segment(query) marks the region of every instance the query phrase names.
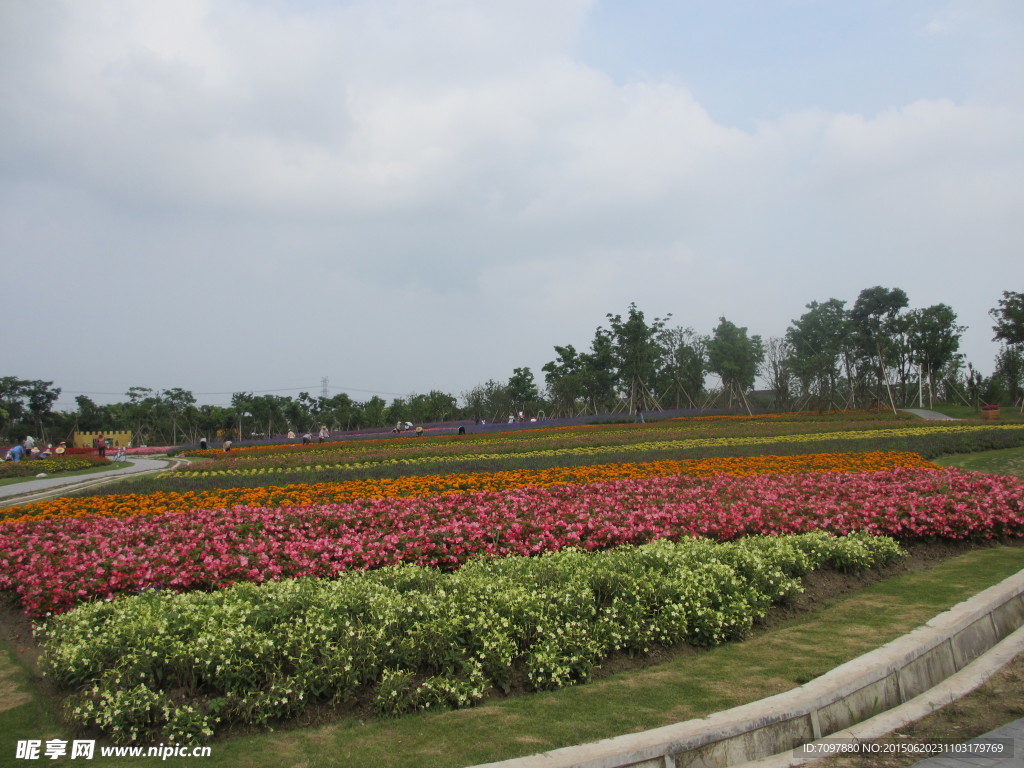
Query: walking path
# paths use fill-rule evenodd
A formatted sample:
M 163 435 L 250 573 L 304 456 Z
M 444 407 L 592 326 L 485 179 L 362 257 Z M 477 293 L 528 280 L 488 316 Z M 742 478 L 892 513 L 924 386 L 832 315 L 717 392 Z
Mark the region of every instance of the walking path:
M 910 413 L 928 421 L 942 421 L 957 420 L 957 419 L 941 413 L 932 410 L 922 409 L 899 409 L 903 412 Z

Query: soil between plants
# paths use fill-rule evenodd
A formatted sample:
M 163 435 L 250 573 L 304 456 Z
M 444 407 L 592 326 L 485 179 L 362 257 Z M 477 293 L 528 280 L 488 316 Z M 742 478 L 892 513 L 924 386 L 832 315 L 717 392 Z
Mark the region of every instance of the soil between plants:
M 1024 654 L 1021 654 L 976 691 L 919 721 L 875 741 L 880 744 L 890 744 L 896 741 L 905 744 L 961 743 L 1024 716 Z M 793 619 L 870 585 L 897 575 L 927 569 L 944 560 L 989 545 L 964 542 L 903 543 L 908 556 L 888 567 L 857 574 L 846 574 L 830 570 L 815 571 L 803 580 L 804 592 L 790 604 L 773 608 L 763 620 L 755 625 L 752 636 L 767 633 Z M 38 665 L 41 649 L 33 635 L 31 624 L 10 594 L 0 596 L 0 635 L 8 644 L 23 667 L 28 671 L 35 694 L 45 699 L 54 712 L 60 712 L 67 692 L 56 689 L 41 673 Z M 598 680 L 614 674 L 646 668 L 679 656 L 700 653 L 700 649 L 682 645 L 654 649 L 643 657 L 615 656 L 604 661 L 590 679 Z M 374 717 L 367 701 L 341 707 L 315 705 L 293 720 L 273 724 L 276 731 L 331 723 L 341 718 L 355 716 L 362 720 Z M 816 760 L 813 765 L 823 768 L 898 768 L 916 763 L 927 756 L 919 754 L 875 754 Z M 217 740 L 265 729 L 233 726 L 222 729 Z M 494 694 L 495 700 L 528 693 L 518 684 L 509 695 Z M 1000 542 L 1012 546 L 1024 546 L 1024 540 Z M 69 730 L 75 731 L 75 726 L 65 723 Z

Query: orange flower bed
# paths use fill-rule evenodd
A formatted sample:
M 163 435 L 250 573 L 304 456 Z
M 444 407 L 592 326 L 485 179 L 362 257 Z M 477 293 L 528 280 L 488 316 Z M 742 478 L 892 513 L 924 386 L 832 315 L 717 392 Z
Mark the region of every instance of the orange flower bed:
M 500 490 L 532 486 L 569 485 L 685 474 L 703 477 L 725 474 L 737 476 L 810 473 L 883 471 L 898 468 L 940 469 L 916 454 L 905 452 L 876 452 L 872 453 L 833 453 L 784 456 L 733 457 L 612 464 L 541 469 L 417 476 L 322 483 L 180 492 L 168 492 L 54 499 L 4 510 L 0 522 L 5 523 L 57 517 L 71 518 L 92 515 L 124 517 L 196 509 L 217 509 L 237 506 L 274 507 L 342 503 L 361 498 L 411 497 Z

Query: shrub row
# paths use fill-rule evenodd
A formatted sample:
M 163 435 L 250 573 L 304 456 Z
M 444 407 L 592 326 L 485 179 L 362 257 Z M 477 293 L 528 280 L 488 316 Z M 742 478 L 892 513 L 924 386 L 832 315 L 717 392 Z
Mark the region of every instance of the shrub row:
M 417 566 L 396 566 L 329 579 L 300 579 L 182 594 L 160 591 L 87 604 L 50 620 L 40 630 L 45 648 L 42 664 L 58 685 L 77 690 L 68 703 L 70 717 L 85 726 L 97 726 L 118 742 L 159 739 L 182 744 L 211 736 L 219 723 L 264 724 L 292 717 L 311 704 L 369 702 L 379 715 L 394 716 L 408 711 L 471 706 L 493 691 L 511 691 L 515 681 L 532 690 L 554 689 L 585 680 L 602 661 L 615 653 L 644 654 L 654 646 L 681 643 L 708 646 L 743 637 L 774 603 L 788 600 L 801 591 L 800 577 L 821 566 L 854 572 L 894 561 L 902 554 L 894 540 L 858 534 L 842 537 L 815 533 L 784 537 L 752 537 L 724 544 L 698 539 L 622 547 L 598 553 L 568 550 L 532 558 L 475 559 L 454 574 Z
M 95 467 L 110 465 L 109 459 L 93 456 L 80 456 L 66 456 L 41 459 L 27 459 L 17 462 L 11 461 L 0 463 L 0 479 L 20 477 L 29 477 L 42 473 L 51 474 L 89 469 Z

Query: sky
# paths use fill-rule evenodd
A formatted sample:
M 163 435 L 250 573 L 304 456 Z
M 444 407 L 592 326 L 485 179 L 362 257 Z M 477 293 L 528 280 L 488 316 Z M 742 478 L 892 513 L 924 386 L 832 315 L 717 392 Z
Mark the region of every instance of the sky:
M 226 405 L 237 390 L 290 395 L 346 392 L 356 400 L 441 390 L 456 395 L 529 366 L 539 386 L 556 345 L 588 349 L 596 328 L 634 303 L 648 317 L 709 335 L 722 317 L 766 339 L 782 335 L 811 301 L 855 300 L 862 289 L 878 285 L 906 290 L 912 308 L 948 303 L 966 328 L 961 349 L 977 369 L 991 374 L 996 353 L 989 313 L 1006 290 L 1024 291 L 1024 4 L 1016 0 L 422 0 L 171 0 L 140 3 L 129 0 L 0 0 L 0 252 L 6 309 L 0 340 L 1 375 L 50 381 L 63 390 L 57 409 L 74 411 L 77 393 L 101 403 L 123 401 L 129 386 L 190 389 L 201 403 Z

